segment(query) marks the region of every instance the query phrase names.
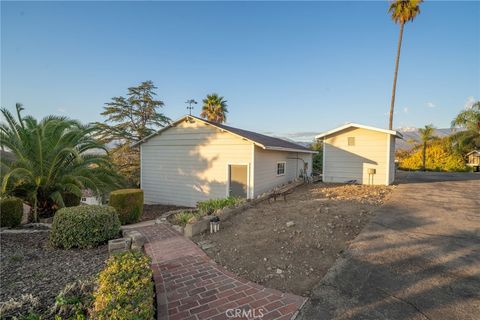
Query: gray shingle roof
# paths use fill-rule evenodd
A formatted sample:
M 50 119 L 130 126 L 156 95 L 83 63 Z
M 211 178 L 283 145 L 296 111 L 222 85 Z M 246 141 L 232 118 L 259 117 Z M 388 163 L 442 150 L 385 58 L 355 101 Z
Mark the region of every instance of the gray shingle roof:
M 314 153 L 313 151 L 305 147 L 295 143 L 287 141 L 282 139 L 269 136 L 254 132 L 232 127 L 225 125 L 209 121 L 205 119 L 200 118 L 193 116 L 191 117 L 210 124 L 213 126 L 220 128 L 262 145 L 268 149 L 292 149 L 296 151 L 303 152 L 310 152 Z

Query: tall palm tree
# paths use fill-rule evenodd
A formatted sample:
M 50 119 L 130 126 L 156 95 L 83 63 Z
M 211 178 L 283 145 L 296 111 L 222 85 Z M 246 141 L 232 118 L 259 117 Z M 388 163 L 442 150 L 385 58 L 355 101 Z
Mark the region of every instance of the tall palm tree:
M 458 127 L 463 128 L 463 131 L 456 132 L 453 136 L 454 141 L 456 141 L 457 145 L 457 150 L 463 153 L 467 153 L 475 149 L 480 148 L 480 101 L 476 101 L 471 107 L 464 110 L 460 112 L 452 122 L 451 124 L 453 128 Z
M 21 112 L 23 108 L 17 104 L 17 119 L 5 108 L 0 109 L 2 114 L 6 121 L 0 124 L 0 144 L 13 154 L 13 159 L 1 158 L 0 163 L 1 194 L 18 196 L 32 207 L 33 221 L 37 220 L 39 214 L 52 214 L 56 208 L 65 206 L 64 199 L 65 194 L 73 194 L 80 197 L 83 189 L 91 189 L 98 193 L 110 190 L 119 186 L 121 181 L 111 165 L 106 154 L 100 154 L 99 151 L 106 151 L 105 145 L 99 142 L 92 137 L 95 128 L 64 117 L 48 116 L 39 121 L 31 116 L 22 117 Z
M 426 169 L 426 156 L 427 146 L 429 142 L 435 139 L 435 137 L 434 133 L 435 129 L 433 125 L 432 124 L 428 125 L 427 125 L 423 128 L 419 128 L 420 137 L 422 144 L 422 170 L 425 171 Z
M 215 93 L 207 95 L 203 100 L 203 104 L 202 111 L 200 116 L 210 121 L 220 123 L 224 123 L 226 120 L 226 114 L 228 113 L 227 106 L 227 100 Z
M 391 101 L 389 120 L 389 129 L 392 130 L 393 124 L 393 118 L 395 98 L 397 78 L 398 74 L 399 63 L 402 40 L 403 36 L 404 26 L 406 22 L 414 20 L 416 16 L 420 13 L 420 9 L 419 5 L 424 0 L 394 0 L 390 5 L 388 11 L 391 15 L 392 20 L 396 23 L 400 24 L 400 29 L 396 59 Z

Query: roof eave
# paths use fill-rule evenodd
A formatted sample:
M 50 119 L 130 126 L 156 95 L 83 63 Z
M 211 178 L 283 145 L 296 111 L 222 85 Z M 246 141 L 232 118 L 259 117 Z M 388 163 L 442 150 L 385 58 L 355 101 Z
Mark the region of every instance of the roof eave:
M 331 130 L 327 131 L 316 136 L 315 135 L 315 139 L 318 139 L 323 138 L 341 131 L 352 127 L 362 129 L 370 130 L 374 131 L 381 132 L 392 135 L 401 139 L 403 139 L 403 135 L 397 131 L 372 127 L 364 125 L 362 125 L 354 123 L 349 123 Z
M 269 146 L 268 146 L 267 146 L 263 149 L 268 150 L 277 151 L 294 152 L 305 153 L 316 154 L 319 152 L 317 151 L 312 150 L 304 149 L 286 148 Z
M 243 140 L 248 141 L 259 147 L 263 149 L 266 149 L 266 146 L 253 140 L 249 139 L 234 132 L 228 130 L 224 128 L 217 126 L 213 123 L 208 122 L 203 120 L 203 119 L 196 117 L 191 117 L 194 118 L 196 120 L 202 121 L 206 126 L 210 125 L 214 127 L 223 132 L 227 132 Z
M 176 125 L 189 117 L 190 116 L 186 115 L 182 117 L 173 122 L 166 126 L 160 129 L 144 138 L 132 144 L 132 147 L 136 147 L 146 142 L 151 138 L 172 127 L 176 126 Z

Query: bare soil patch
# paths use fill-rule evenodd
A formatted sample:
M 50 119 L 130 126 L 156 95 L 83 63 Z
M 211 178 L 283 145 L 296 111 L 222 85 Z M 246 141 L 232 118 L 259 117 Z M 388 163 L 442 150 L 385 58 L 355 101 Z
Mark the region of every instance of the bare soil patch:
M 170 211 L 182 209 L 187 209 L 186 207 L 182 207 L 171 205 L 166 205 L 157 204 L 153 205 L 144 205 L 144 210 L 142 215 L 140 219 L 140 221 L 145 221 L 152 220 L 156 219 L 160 217 L 165 213 Z
M 384 202 L 394 187 L 353 185 L 343 185 L 318 183 L 300 186 L 292 194 L 287 196 L 287 201 L 263 202 L 221 223 L 221 231 L 215 234 L 202 234 L 193 239 L 218 263 L 242 277 L 266 286 L 300 295 L 307 296 L 324 275 L 340 254 L 359 233 L 372 216 L 375 209 Z
M 98 273 L 104 266 L 105 261 L 108 257 L 108 249 L 106 244 L 93 249 L 77 250 L 63 250 L 52 248 L 48 242 L 48 232 L 37 232 L 39 233 L 2 234 L 0 241 L 1 248 L 0 259 L 0 281 L 1 285 L 0 296 L 0 301 L 4 302 L 12 298 L 17 299 L 24 294 L 31 294 L 39 299 L 39 305 L 35 312 L 39 314 L 45 313 L 55 302 L 55 298 L 65 285 L 78 279 L 85 279 Z

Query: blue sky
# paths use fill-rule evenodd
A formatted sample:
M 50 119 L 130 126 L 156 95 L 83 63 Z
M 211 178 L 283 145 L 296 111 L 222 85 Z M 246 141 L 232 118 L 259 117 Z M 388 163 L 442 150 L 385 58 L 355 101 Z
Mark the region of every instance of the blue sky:
M 217 92 L 227 98 L 229 106 L 228 123 L 241 128 L 290 137 L 301 140 L 310 139 L 311 135 L 347 122 L 355 122 L 382 127 L 387 126 L 398 29 L 386 13 L 388 4 L 384 2 L 79 2 L 1 2 L 1 105 L 12 110 L 16 102 L 24 103 L 27 113 L 40 117 L 50 114 L 66 115 L 87 122 L 103 120 L 99 113 L 111 97 L 125 94 L 128 87 L 150 79 L 157 85 L 159 96 L 165 103 L 164 113 L 174 119 L 186 113 L 184 102 L 191 97 L 199 101 L 208 93 Z M 423 3 L 420 16 L 405 28 L 398 83 L 395 122 L 396 127 L 422 126 L 431 122 L 438 127 L 448 127 L 451 120 L 468 102 L 480 98 L 480 2 L 435 2 Z M 197 114 L 201 108 L 198 104 L 193 112 Z

